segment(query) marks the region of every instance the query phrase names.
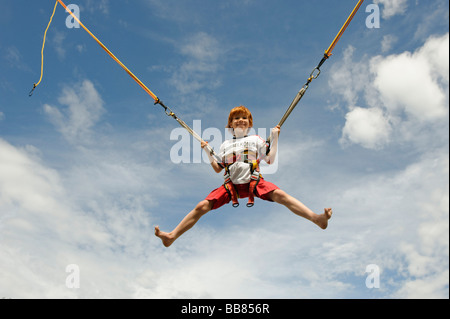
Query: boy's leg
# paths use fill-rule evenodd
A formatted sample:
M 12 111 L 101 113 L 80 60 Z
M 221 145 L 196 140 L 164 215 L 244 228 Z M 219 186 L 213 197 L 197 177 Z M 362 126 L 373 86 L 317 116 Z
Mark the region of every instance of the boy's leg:
M 319 215 L 315 213 L 298 200 L 285 192 L 279 189 L 277 189 L 271 193 L 270 198 L 275 202 L 281 204 L 285 206 L 297 215 L 307 219 L 311 221 L 323 229 L 326 229 L 328 225 L 328 221 L 331 217 L 332 213 L 332 208 L 326 208 L 323 214 Z
M 173 242 L 188 230 L 192 228 L 198 221 L 200 218 L 211 210 L 213 206 L 213 202 L 208 200 L 204 200 L 197 204 L 197 205 L 180 223 L 172 232 L 168 233 L 160 231 L 159 226 L 155 226 L 155 235 L 161 239 L 165 247 L 168 247 L 173 244 Z

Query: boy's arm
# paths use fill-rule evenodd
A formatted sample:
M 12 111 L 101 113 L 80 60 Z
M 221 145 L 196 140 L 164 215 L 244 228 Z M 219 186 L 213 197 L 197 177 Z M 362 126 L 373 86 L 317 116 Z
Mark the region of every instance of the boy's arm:
M 271 135 L 272 135 L 270 150 L 268 154 L 267 153 L 266 161 L 269 165 L 274 163 L 275 161 L 276 156 L 278 148 L 278 140 L 281 128 L 279 125 L 272 129 Z
M 208 144 L 208 142 L 202 141 L 201 144 L 202 150 L 203 148 L 206 152 L 210 161 L 211 165 L 216 173 L 220 173 L 223 169 L 223 167 L 219 165 L 212 155 L 205 148 Z

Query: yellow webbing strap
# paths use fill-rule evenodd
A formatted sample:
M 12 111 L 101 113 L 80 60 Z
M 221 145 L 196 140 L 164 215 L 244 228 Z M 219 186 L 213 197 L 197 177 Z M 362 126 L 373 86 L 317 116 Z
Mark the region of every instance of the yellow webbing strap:
M 359 1 L 348 18 L 331 44 L 329 48 L 325 51 L 325 56 L 330 57 L 334 48 L 349 25 L 358 11 L 364 1 L 365 0 L 359 0 Z
M 53 18 L 54 17 L 58 2 L 55 2 L 55 5 L 51 17 L 44 34 L 43 43 L 41 51 L 41 74 L 38 82 L 33 85 L 33 89 L 30 91 L 29 96 L 33 96 L 32 95 L 35 89 L 40 83 L 41 82 L 43 77 L 44 61 L 44 51 L 46 39 L 47 32 L 52 22 Z

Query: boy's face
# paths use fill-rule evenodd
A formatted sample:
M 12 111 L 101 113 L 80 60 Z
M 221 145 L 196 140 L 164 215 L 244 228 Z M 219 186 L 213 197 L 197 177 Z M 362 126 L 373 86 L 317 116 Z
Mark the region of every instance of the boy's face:
M 231 128 L 234 130 L 234 134 L 238 137 L 246 135 L 250 127 L 249 122 L 249 120 L 245 114 L 237 114 L 233 119 L 231 124 Z

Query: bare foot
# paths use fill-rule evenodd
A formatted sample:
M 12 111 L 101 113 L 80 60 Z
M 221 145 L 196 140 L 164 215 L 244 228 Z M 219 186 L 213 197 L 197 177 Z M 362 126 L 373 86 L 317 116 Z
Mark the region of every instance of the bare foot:
M 325 208 L 324 211 L 324 213 L 318 216 L 316 223 L 319 227 L 325 230 L 328 226 L 328 220 L 332 217 L 332 213 L 333 213 L 331 208 Z
M 161 239 L 164 246 L 167 247 L 171 246 L 172 244 L 175 240 L 171 234 L 164 232 L 162 232 L 159 228 L 159 226 L 156 226 L 155 229 L 155 236 L 159 237 Z

